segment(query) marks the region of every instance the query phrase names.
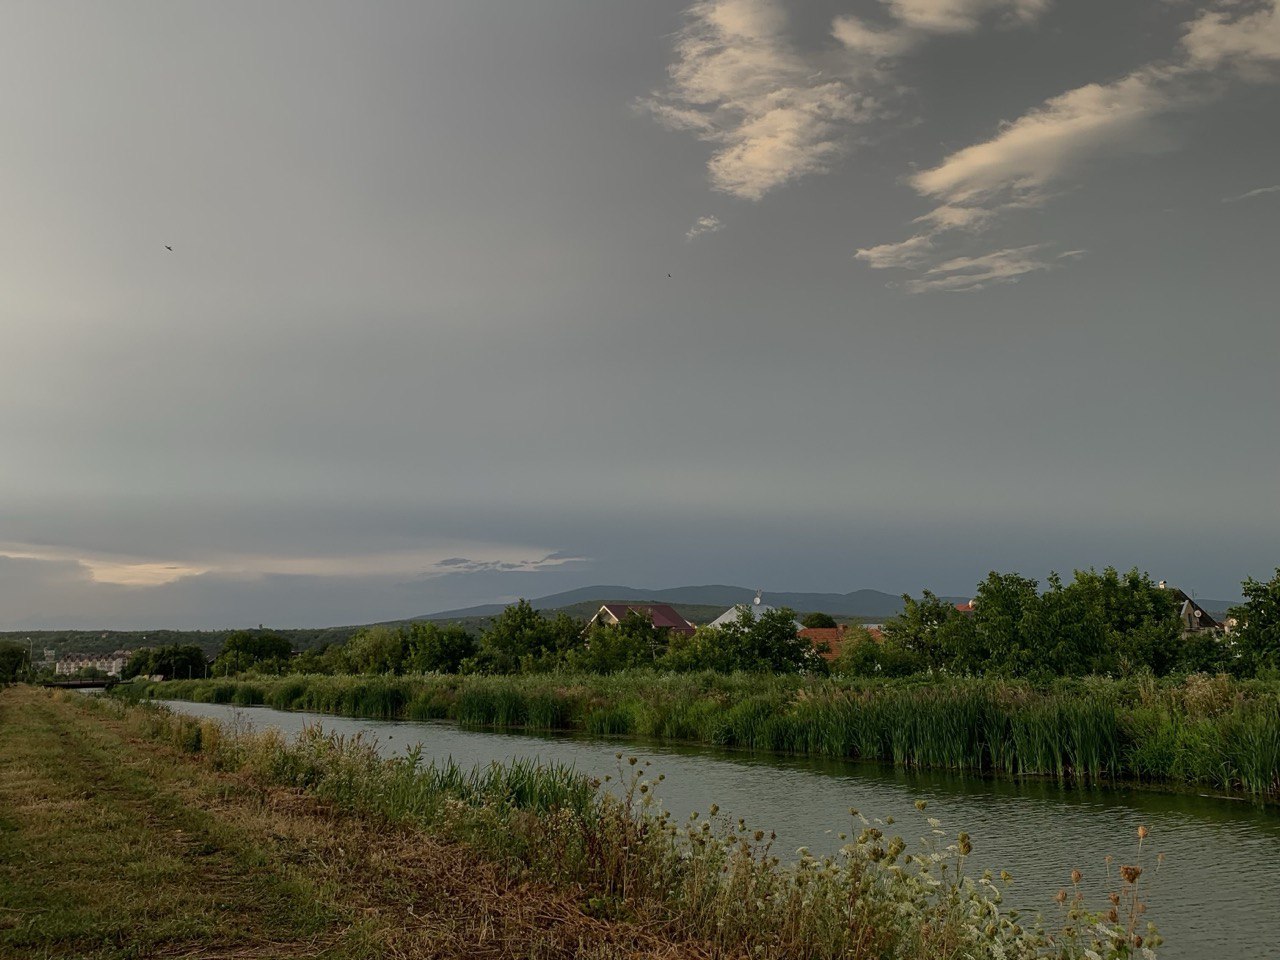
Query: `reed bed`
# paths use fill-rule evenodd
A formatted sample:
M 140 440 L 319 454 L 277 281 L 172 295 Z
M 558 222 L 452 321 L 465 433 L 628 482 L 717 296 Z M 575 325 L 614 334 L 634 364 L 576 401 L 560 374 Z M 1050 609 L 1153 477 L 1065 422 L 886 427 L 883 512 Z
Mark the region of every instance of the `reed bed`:
M 1076 680 L 1039 688 L 1023 683 L 988 680 L 907 681 L 894 683 L 774 676 L 636 672 L 606 676 L 587 675 L 483 676 L 429 675 L 397 677 L 309 676 L 173 682 L 133 686 L 133 695 L 273 707 L 376 719 L 449 719 L 468 726 L 568 731 L 680 741 L 827 758 L 888 762 L 903 767 L 1019 777 L 1050 777 L 1073 784 L 1117 781 L 1194 784 L 1242 793 L 1264 802 L 1280 802 L 1280 685 L 1197 675 L 1180 682 Z
M 451 762 L 423 764 L 417 755 L 383 760 L 369 739 L 336 737 L 313 726 L 291 741 L 276 732 L 253 734 L 149 705 L 82 699 L 83 710 L 114 710 L 140 734 L 265 784 L 309 792 L 337 811 L 385 819 L 470 845 L 514 870 L 571 890 L 587 916 L 635 921 L 674 943 L 697 943 L 698 953 L 729 957 L 895 960 L 989 956 L 1013 960 L 1151 957 L 1161 938 L 1144 917 L 1147 907 L 1140 890 L 1141 850 L 1110 896 L 1114 907 L 1091 913 L 1080 894 L 1066 900 L 1050 931 L 1004 906 L 1004 878 L 965 871 L 973 840 L 965 833 L 950 833 L 918 803 L 921 823 L 902 827 L 927 836 L 913 847 L 891 831 L 892 821 L 869 820 L 853 810 L 840 854 L 818 859 L 802 848 L 786 863 L 773 850 L 773 836 L 719 816 L 716 806 L 677 824 L 654 799 L 658 780 L 643 763 L 618 753 L 620 790 L 611 791 L 567 767 L 523 762 L 464 770 Z

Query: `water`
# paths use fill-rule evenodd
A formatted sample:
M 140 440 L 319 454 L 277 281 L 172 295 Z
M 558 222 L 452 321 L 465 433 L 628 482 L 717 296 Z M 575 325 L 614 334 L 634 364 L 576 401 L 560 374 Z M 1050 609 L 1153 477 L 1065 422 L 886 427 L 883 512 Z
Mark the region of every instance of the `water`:
M 972 869 L 1007 869 L 1015 878 L 1005 904 L 1057 917 L 1054 893 L 1068 885 L 1072 868 L 1082 870 L 1091 906 L 1102 905 L 1107 853 L 1115 855 L 1115 865 L 1134 862 L 1139 824 L 1151 830 L 1143 849 L 1143 884 L 1149 896 L 1150 914 L 1168 943 L 1159 952 L 1165 960 L 1280 957 L 1280 813 L 1241 801 L 1190 794 L 1164 794 L 1125 789 L 1076 789 L 1041 781 L 1015 783 L 935 773 L 909 773 L 876 765 L 747 754 L 714 749 L 571 735 L 516 734 L 467 730 L 447 723 L 372 721 L 222 705 L 167 702 L 176 711 L 295 733 L 307 724 L 320 723 L 328 731 L 376 737 L 383 753 L 398 754 L 421 742 L 425 758 L 450 758 L 465 766 L 528 757 L 571 765 L 597 778 L 618 772 L 617 752 L 651 761 L 650 773 L 667 775 L 658 792 L 665 808 L 680 818 L 718 803 L 722 813 L 779 836 L 775 848 L 785 860 L 803 845 L 818 855 L 840 847 L 839 833 L 851 829 L 850 806 L 869 818 L 894 817 L 893 832 L 912 842 L 930 832 L 924 815 L 938 817 L 951 838 L 962 829 L 973 836 Z M 926 815 L 914 809 L 917 798 L 928 801 Z M 1156 853 L 1166 854 L 1157 870 Z

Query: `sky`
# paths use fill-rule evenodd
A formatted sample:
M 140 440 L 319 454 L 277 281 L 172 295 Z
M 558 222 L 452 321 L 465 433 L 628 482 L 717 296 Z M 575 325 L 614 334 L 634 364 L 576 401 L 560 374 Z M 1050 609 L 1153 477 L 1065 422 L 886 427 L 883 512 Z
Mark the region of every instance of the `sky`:
M 392 619 L 600 583 L 649 588 L 711 582 L 779 590 L 967 593 L 988 572 L 1136 566 L 1202 597 L 1237 597 L 1243 577 L 1269 578 L 1279 562 L 1280 16 L 1275 0 L 652 0 L 559 0 L 345 3 L 7 1 L 0 54 L 0 629 L 315 626 Z

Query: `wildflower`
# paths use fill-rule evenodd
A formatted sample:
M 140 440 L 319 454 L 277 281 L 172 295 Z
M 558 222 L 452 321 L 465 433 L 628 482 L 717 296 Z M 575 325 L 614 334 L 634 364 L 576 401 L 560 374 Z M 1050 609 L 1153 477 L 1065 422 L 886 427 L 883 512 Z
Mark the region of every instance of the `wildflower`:
M 926 800 L 918 799 L 913 803 L 917 810 L 922 812 L 926 809 L 927 805 Z
M 1146 826 L 1140 825 L 1137 832 L 1140 840 L 1144 839 L 1148 836 L 1149 832 Z
M 1120 867 L 1120 873 L 1124 880 L 1131 884 L 1136 883 L 1142 872 L 1142 868 L 1138 866 L 1128 865 L 1124 865 Z
M 718 813 L 719 809 L 718 804 L 712 803 L 709 809 L 709 815 L 714 816 Z
M 1053 899 L 1059 904 L 1065 903 L 1067 896 L 1065 889 L 1060 888 Z
M 764 832 L 761 830 L 756 830 L 753 836 L 755 841 L 758 842 L 762 841 L 764 837 Z
M 1083 877 L 1081 871 L 1077 869 L 1073 869 L 1071 873 L 1071 880 L 1073 885 L 1077 885 L 1082 881 Z

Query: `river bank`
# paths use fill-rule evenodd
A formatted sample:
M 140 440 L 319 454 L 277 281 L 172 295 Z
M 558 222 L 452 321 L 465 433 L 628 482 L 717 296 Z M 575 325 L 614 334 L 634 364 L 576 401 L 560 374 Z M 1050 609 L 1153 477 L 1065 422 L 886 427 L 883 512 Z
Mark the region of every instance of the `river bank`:
M 449 719 L 469 726 L 621 735 L 844 760 L 875 760 L 907 768 L 948 770 L 1012 777 L 1045 776 L 1076 783 L 1131 781 L 1138 784 L 1202 786 L 1268 803 L 1280 803 L 1280 684 L 1195 675 L 1182 681 L 1120 681 L 1090 678 L 1038 687 L 1025 683 L 989 680 L 871 682 L 779 676 L 631 672 L 611 675 L 561 674 L 510 676 L 290 676 L 132 684 L 132 696 L 273 707 L 372 719 Z
M 506 922 L 525 921 L 520 948 L 480 938 L 481 950 L 465 951 L 466 934 L 417 948 L 437 956 L 667 956 L 944 957 L 999 948 L 1009 956 L 1082 956 L 1095 930 L 1070 891 L 1052 943 L 1001 905 L 1000 881 L 961 875 L 970 840 L 963 833 L 933 839 L 929 850 L 908 849 L 887 823 L 863 822 L 840 856 L 780 864 L 764 834 L 708 816 L 676 824 L 646 812 L 654 783 L 638 764 L 621 800 L 565 768 L 514 763 L 469 774 L 452 765 L 420 764 L 418 757 L 384 760 L 363 741 L 313 733 L 289 742 L 278 733 L 239 733 L 208 720 L 87 698 L 10 690 L 0 692 L 3 839 L 5 904 L 14 906 L 0 921 L 0 944 L 51 954 L 98 940 L 86 956 L 124 956 L 123 948 L 167 939 L 126 908 L 146 894 L 128 885 L 151 864 L 174 882 L 198 883 L 213 896 L 229 871 L 193 869 L 188 859 L 231 851 L 257 866 L 251 875 L 278 888 L 285 913 L 291 898 L 314 898 L 315 909 L 298 915 L 312 926 L 283 932 L 332 941 L 318 956 L 397 955 L 380 944 L 390 936 L 428 936 L 441 925 L 421 898 L 444 875 L 443 900 L 458 899 L 471 910 L 494 879 L 504 896 L 484 908 Z M 27 818 L 74 817 L 51 801 L 63 784 L 86 804 L 110 800 L 152 840 L 124 835 L 111 863 L 89 864 L 71 884 L 45 848 L 67 855 L 52 824 L 30 828 Z M 1141 881 L 1115 880 L 1121 905 L 1103 952 L 1125 949 L 1143 935 Z M 79 902 L 78 919 L 52 932 L 31 918 Z M 125 907 L 102 917 L 100 884 L 122 885 Z M 236 942 L 277 934 L 266 917 L 254 930 L 237 928 Z M 195 924 L 186 932 L 197 939 L 223 934 Z M 67 755 L 82 753 L 95 758 L 83 771 Z

